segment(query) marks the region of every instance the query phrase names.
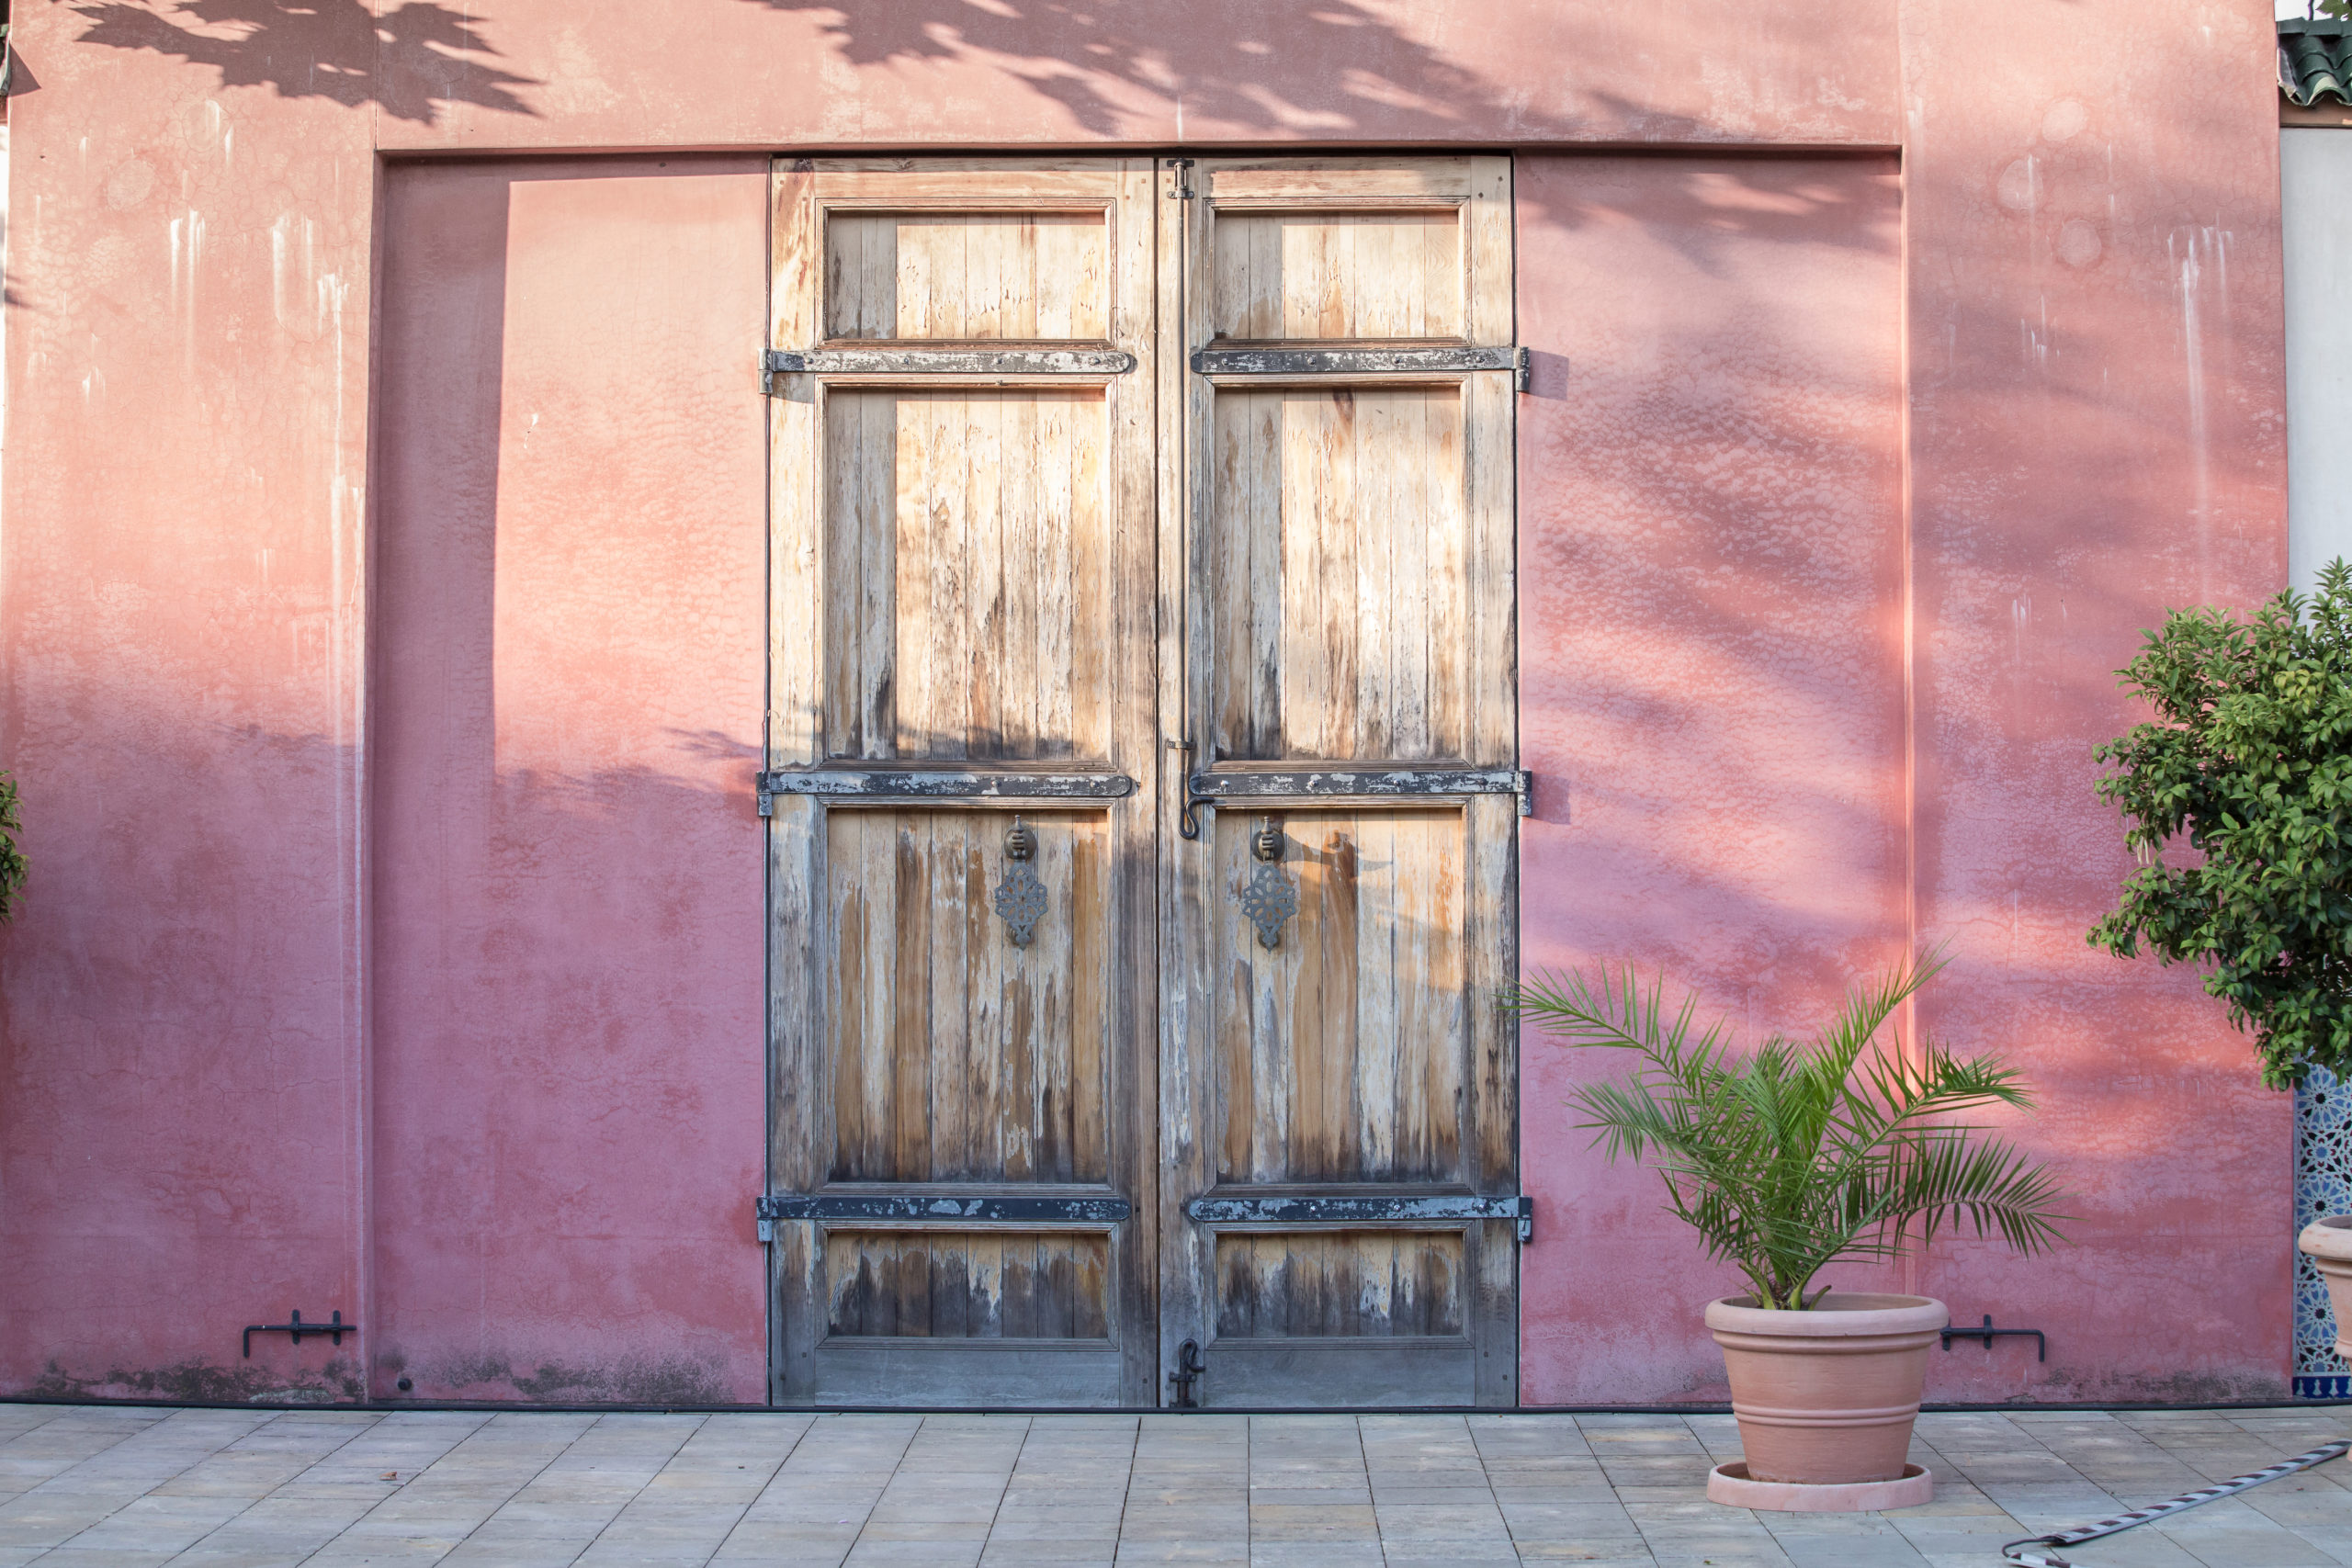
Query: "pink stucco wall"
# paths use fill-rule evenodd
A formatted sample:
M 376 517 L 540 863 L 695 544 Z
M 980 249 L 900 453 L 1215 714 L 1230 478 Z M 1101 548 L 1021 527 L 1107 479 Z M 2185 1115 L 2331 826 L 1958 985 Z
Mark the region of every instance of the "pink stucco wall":
M 748 1208 L 763 1179 L 763 834 L 752 803 L 763 699 L 763 407 L 744 353 L 764 319 L 765 160 L 723 159 L 394 164 L 385 178 L 372 728 L 373 1361 L 379 1385 L 405 1373 L 416 1395 L 754 1401 L 764 1397 L 763 1264 Z
M 1847 976 L 1917 942 L 1950 942 L 1955 966 L 1921 1014 L 1956 1043 L 2016 1052 L 2049 1102 L 2027 1129 L 2085 1190 L 2079 1247 L 2035 1265 L 1947 1247 L 1905 1277 L 1974 1313 L 2051 1331 L 2049 1368 L 2007 1345 L 1935 1358 L 1938 1397 L 2276 1393 L 2286 1373 L 2287 1114 L 2188 975 L 2114 963 L 2079 942 L 2123 863 L 2086 753 L 2129 717 L 2109 674 L 2166 603 L 2252 601 L 2284 581 L 2275 120 L 2263 6 L 1786 0 L 1556 6 L 1542 0 L 1110 0 L 1082 9 L 1026 0 L 492 0 L 380 7 L 20 2 L 16 11 L 0 579 L 0 764 L 21 777 L 36 879 L 0 959 L 0 1388 L 253 1394 L 295 1385 L 501 1397 L 763 1397 L 761 1263 L 744 1206 L 760 1175 L 760 873 L 747 782 L 760 719 L 762 154 L 774 150 L 1464 144 L 1518 150 L 1521 338 L 1544 356 L 1521 412 L 1525 750 L 1544 782 L 1525 840 L 1524 944 L 1531 963 L 1639 960 L 1758 1023 L 1804 1021 Z M 1544 1218 L 1527 1260 L 1524 1392 L 1534 1402 L 1703 1396 L 1719 1372 L 1690 1322 L 1658 1309 L 1713 1286 L 1637 1177 L 1600 1167 L 1558 1101 L 1573 1063 L 1529 1051 L 1523 1145 Z M 361 1344 L 235 1347 L 241 1326 L 340 1308 L 366 1324 Z
M 1748 160 L 1544 156 L 1523 159 L 1518 172 L 1522 341 L 1542 356 L 1521 412 L 1522 756 L 1542 783 L 1522 841 L 1523 962 L 1534 970 L 1630 963 L 1701 992 L 1754 1033 L 1900 956 L 1906 943 L 1900 186 L 1893 159 Z M 1657 1302 L 1730 1292 L 1737 1274 L 1705 1264 L 1643 1170 L 1601 1165 L 1563 1102 L 1573 1082 L 1623 1073 L 1623 1059 L 1566 1052 L 1532 1034 L 1522 1046 L 1523 1149 L 1541 1237 L 1525 1254 L 1525 1399 L 1551 1403 L 1724 1393 L 1721 1358 L 1690 1313 L 1660 1314 Z

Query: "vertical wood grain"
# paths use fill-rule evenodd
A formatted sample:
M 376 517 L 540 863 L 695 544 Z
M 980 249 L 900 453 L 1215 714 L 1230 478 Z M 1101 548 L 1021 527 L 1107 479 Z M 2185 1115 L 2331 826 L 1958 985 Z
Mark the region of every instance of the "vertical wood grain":
M 1210 525 L 1216 570 L 1207 592 L 1216 620 L 1216 705 L 1218 755 L 1240 760 L 1423 761 L 1467 757 L 1472 738 L 1466 727 L 1478 637 L 1465 590 L 1476 551 L 1464 437 L 1464 389 L 1454 385 L 1220 389 L 1208 464 L 1216 482 Z
M 1218 760 L 1247 766 L 1459 761 L 1502 766 L 1517 760 L 1510 382 L 1506 372 L 1444 378 L 1188 384 L 1190 494 L 1207 542 L 1193 568 L 1192 620 L 1208 647 L 1192 654 Z M 1220 811 L 1204 844 L 1176 861 L 1199 904 L 1201 948 L 1185 957 L 1207 1007 L 1213 1096 L 1214 1137 L 1195 1180 L 1346 1190 L 1363 1183 L 1439 1183 L 1494 1193 L 1516 1189 L 1516 1065 L 1492 996 L 1516 974 L 1511 802 L 1476 796 L 1408 808 L 1304 798 Z M 1270 343 L 1511 342 L 1508 158 L 1396 159 L 1204 159 L 1194 177 L 1207 200 L 1191 232 L 1183 349 L 1224 339 Z M 1505 1225 L 1443 1231 L 1291 1229 L 1216 1238 L 1214 1257 L 1171 1248 L 1170 1297 L 1200 1302 L 1219 1339 L 1381 1342 L 1467 1337 L 1456 1397 L 1508 1405 L 1515 1396 L 1515 1247 Z M 1280 818 L 1301 904 L 1274 951 L 1264 950 L 1238 908 L 1260 809 Z M 1379 1361 L 1331 1360 L 1329 1397 L 1380 1382 Z M 1170 1007 L 1189 1005 L 1172 973 Z
M 780 1224 L 772 1262 L 781 1319 L 779 1391 L 787 1399 L 865 1376 L 843 1362 L 816 1373 L 829 1335 L 970 1345 L 1036 1337 L 1117 1345 L 1103 1400 L 1145 1399 L 1154 1384 L 1156 1058 L 1148 1049 L 1157 998 L 1152 810 L 1158 787 L 1155 397 L 1148 373 L 1101 384 L 1005 384 L 983 376 L 890 386 L 778 377 L 774 450 L 775 766 L 829 760 L 1118 768 L 1143 783 L 1141 798 L 1100 808 L 1028 810 L 1050 907 L 1029 947 L 1014 949 L 992 904 L 1009 809 L 779 799 L 771 840 L 776 1059 L 775 1164 L 783 1190 L 810 1190 L 831 1181 L 968 1185 L 1092 1182 L 1132 1195 L 1138 1217 L 1105 1235 L 872 1229 L 821 1237 L 810 1224 Z M 778 161 L 775 347 L 847 340 L 1107 342 L 1150 364 L 1157 322 L 1156 195 L 1148 161 L 1035 159 Z M 958 1359 L 907 1397 L 953 1404 Z
M 842 389 L 828 395 L 824 497 L 830 659 L 824 688 L 828 756 L 945 762 L 962 761 L 1106 761 L 1116 725 L 1135 722 L 1113 699 L 1120 675 L 1112 650 L 1115 614 L 1110 412 L 1098 388 L 956 390 Z
M 1105 339 L 1110 324 L 1108 254 L 1113 242 L 1104 211 L 1037 210 L 992 212 L 882 211 L 849 208 L 828 213 L 824 248 L 827 336 L 839 340 L 986 342 Z
M 1102 1180 L 1110 1169 L 1108 1085 L 1114 987 L 1109 920 L 1116 872 L 1102 813 L 1023 811 L 1040 843 L 1036 866 L 1050 900 L 1028 947 L 1015 947 L 989 897 L 1006 870 L 1001 843 L 1010 811 L 870 807 L 831 810 L 826 844 L 832 949 L 828 967 L 835 1115 L 830 1171 L 838 1181 Z

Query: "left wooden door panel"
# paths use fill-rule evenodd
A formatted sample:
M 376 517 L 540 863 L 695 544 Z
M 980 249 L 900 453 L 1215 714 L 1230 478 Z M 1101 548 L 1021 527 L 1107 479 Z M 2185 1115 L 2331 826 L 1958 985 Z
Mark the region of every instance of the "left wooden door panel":
M 772 377 L 774 586 L 769 766 L 773 1079 L 770 1197 L 777 1399 L 789 1404 L 1114 1404 L 1148 1402 L 1154 1374 L 1154 863 L 1153 428 L 1146 362 L 1153 322 L 1152 170 L 1148 163 L 800 161 L 776 164 L 774 349 L 796 356 Z

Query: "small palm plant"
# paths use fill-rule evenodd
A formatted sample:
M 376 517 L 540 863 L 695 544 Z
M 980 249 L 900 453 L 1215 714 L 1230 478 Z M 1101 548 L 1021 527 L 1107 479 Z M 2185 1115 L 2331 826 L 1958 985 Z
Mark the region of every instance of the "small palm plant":
M 2054 1207 L 2064 1198 L 2048 1169 L 1954 1115 L 1997 1103 L 2030 1109 L 2032 1100 L 2015 1072 L 1989 1056 L 1961 1059 L 1922 1040 L 1916 1055 L 1877 1040 L 1889 1017 L 1941 966 L 1933 958 L 1854 988 L 1832 1023 L 1807 1043 L 1774 1035 L 1745 1057 L 1734 1054 L 1724 1021 L 1694 1035 L 1695 996 L 1668 1021 L 1660 982 L 1643 988 L 1633 971 L 1604 968 L 1594 985 L 1577 975 L 1541 976 L 1514 993 L 1513 1006 L 1549 1035 L 1572 1045 L 1630 1050 L 1642 1060 L 1628 1082 L 1583 1088 L 1573 1099 L 1611 1158 L 1649 1156 L 1668 1188 L 1668 1208 L 1699 1232 L 1713 1259 L 1733 1261 L 1749 1280 L 1760 1307 L 1809 1310 L 1822 1293 L 1807 1290 L 1818 1271 L 1840 1258 L 1891 1259 L 1963 1222 L 2030 1255 L 2063 1241 Z

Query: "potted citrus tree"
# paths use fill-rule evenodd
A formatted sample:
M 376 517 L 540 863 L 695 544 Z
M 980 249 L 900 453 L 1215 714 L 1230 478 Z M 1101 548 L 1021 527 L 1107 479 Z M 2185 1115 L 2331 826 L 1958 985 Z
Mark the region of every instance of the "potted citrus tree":
M 1573 1100 L 1611 1157 L 1642 1159 L 1663 1177 L 1668 1208 L 1693 1228 L 1712 1258 L 1735 1265 L 1750 1289 L 1707 1304 L 1703 1317 L 1724 1352 L 1745 1459 L 1711 1475 L 1709 1495 L 1753 1508 L 1860 1509 L 1905 1506 L 1932 1496 L 1932 1477 L 1905 1460 L 1923 1392 L 1927 1351 L 1950 1319 L 1944 1303 L 1926 1297 L 1830 1291 L 1817 1278 L 1838 1259 L 1892 1259 L 1954 1224 L 2031 1253 L 2059 1242 L 2059 1191 L 2050 1173 L 1966 1117 L 1988 1106 L 2030 1107 L 2018 1075 L 1990 1056 L 1960 1057 L 1923 1039 L 1906 1053 L 1888 1021 L 1939 965 L 1932 961 L 1901 968 L 1851 991 L 1831 1023 L 1808 1042 L 1775 1035 L 1743 1053 L 1722 1022 L 1699 1032 L 1695 997 L 1668 1013 L 1660 982 L 1644 986 L 1630 968 L 1540 977 L 1515 992 L 1516 1010 L 1544 1033 L 1572 1046 L 1625 1051 L 1636 1059 L 1630 1077 L 1582 1088 Z
M 2153 716 L 2096 753 L 2114 767 L 2096 788 L 2122 810 L 2138 866 L 2087 940 L 2126 959 L 2149 951 L 2162 962 L 2203 964 L 2205 991 L 2225 1003 L 2232 1024 L 2253 1035 L 2264 1083 L 2286 1089 L 2320 1068 L 2341 1080 L 2352 1072 L 2352 572 L 2340 558 L 2321 570 L 2316 594 L 2279 593 L 2247 620 L 2210 606 L 2172 611 L 2120 674 L 2124 687 L 2148 703 Z M 2336 1322 L 2338 1353 L 2352 1355 L 2352 1216 L 2319 1215 L 2297 1239 L 2327 1285 Z

